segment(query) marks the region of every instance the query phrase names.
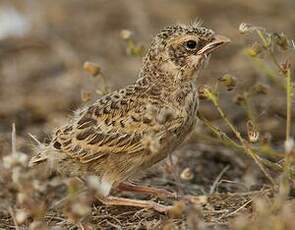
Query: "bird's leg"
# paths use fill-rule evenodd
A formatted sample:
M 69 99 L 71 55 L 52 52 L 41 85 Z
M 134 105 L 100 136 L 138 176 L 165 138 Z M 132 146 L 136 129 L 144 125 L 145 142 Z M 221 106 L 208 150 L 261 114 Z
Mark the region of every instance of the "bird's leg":
M 111 196 L 101 197 L 103 196 L 98 196 L 97 199 L 105 205 L 110 206 L 126 206 L 137 207 L 141 208 L 152 209 L 160 213 L 168 213 L 168 212 L 171 208 L 171 206 L 167 206 L 159 204 L 153 201 L 143 200 L 139 200 L 124 198 Z
M 144 186 L 133 184 L 129 182 L 122 182 L 115 188 L 118 190 L 123 191 L 127 191 L 139 193 L 150 194 L 158 197 L 162 197 L 177 198 L 177 194 L 164 189 L 157 188 L 146 186 Z
M 177 193 L 174 193 L 167 190 L 153 187 L 137 185 L 129 182 L 121 182 L 116 188 L 117 190 L 122 191 L 128 191 L 133 192 L 146 194 L 150 194 L 158 197 L 173 198 L 181 200 L 187 203 L 199 204 L 204 202 L 205 196 L 182 195 L 177 195 Z

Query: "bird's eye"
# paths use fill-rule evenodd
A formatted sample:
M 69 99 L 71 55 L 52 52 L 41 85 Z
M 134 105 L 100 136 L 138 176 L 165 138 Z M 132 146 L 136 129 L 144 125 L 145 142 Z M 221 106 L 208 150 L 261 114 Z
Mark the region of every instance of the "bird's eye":
M 185 42 L 185 47 L 189 50 L 193 50 L 197 48 L 197 42 L 194 40 L 187 40 L 189 41 Z

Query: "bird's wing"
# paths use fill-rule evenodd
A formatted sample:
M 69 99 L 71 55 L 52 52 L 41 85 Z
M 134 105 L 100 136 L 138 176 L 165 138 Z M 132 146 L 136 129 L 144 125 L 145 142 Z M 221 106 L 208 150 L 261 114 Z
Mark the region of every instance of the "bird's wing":
M 80 113 L 72 124 L 57 131 L 52 143 L 53 147 L 58 149 L 72 157 L 78 159 L 82 162 L 86 163 L 110 154 L 136 153 L 144 150 L 146 146 L 143 142 L 145 135 L 156 132 L 156 136 L 160 138 L 166 135 L 171 131 L 181 125 L 183 121 L 182 117 L 177 115 L 177 112 L 171 110 L 168 103 L 166 106 L 165 103 L 146 95 L 141 92 L 139 96 L 132 94 L 125 93 L 120 95 L 115 91 L 115 93 L 105 96 L 98 100 L 94 105 L 89 107 Z

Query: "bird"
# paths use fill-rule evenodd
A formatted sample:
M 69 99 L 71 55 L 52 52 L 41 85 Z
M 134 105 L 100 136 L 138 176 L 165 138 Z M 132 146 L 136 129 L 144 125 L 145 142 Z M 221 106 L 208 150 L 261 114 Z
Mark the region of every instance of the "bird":
M 85 178 L 90 175 L 98 177 L 99 199 L 104 205 L 115 205 L 132 206 L 151 209 L 163 213 L 167 212 L 171 206 L 166 206 L 153 201 L 117 197 L 110 195 L 113 189 L 147 193 L 160 196 L 175 197 L 175 193 L 159 188 L 137 185 L 128 181 L 138 174 L 164 159 L 181 144 L 193 129 L 197 121 L 196 114 L 198 110 L 198 93 L 196 81 L 197 77 L 208 61 L 214 50 L 231 41 L 226 36 L 220 35 L 198 22 L 190 24 L 177 24 L 166 27 L 153 37 L 151 44 L 144 57 L 142 67 L 135 82 L 125 87 L 109 93 L 97 99 L 93 104 L 76 111 L 66 124 L 56 130 L 53 134 L 49 144 L 41 146 L 29 162 L 30 167 L 46 163 L 50 163 L 60 174 L 69 177 Z

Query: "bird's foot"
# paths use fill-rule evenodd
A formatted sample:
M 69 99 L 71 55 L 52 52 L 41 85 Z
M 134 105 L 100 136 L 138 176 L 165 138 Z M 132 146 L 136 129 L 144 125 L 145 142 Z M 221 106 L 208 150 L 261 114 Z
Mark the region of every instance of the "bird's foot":
M 107 196 L 109 197 L 97 197 L 102 203 L 108 206 L 125 206 L 142 208 L 149 209 L 153 209 L 153 210 L 163 214 L 167 214 L 172 207 L 173 206 L 167 206 L 157 203 L 153 201 L 145 200 L 140 200 L 124 198 L 111 196 Z
M 167 190 L 153 187 L 137 185 L 129 182 L 121 182 L 116 188 L 117 190 L 122 191 L 127 191 L 139 193 L 148 194 L 158 197 L 163 198 L 161 197 L 170 198 L 177 198 L 177 194 L 175 192 L 171 192 Z

